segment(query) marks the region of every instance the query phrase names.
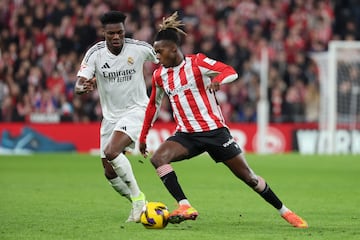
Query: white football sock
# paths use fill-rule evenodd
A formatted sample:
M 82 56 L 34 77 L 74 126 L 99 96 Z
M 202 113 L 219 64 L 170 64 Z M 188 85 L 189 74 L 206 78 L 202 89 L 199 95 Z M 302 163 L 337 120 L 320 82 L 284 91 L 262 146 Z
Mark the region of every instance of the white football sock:
M 121 179 L 128 187 L 129 188 L 131 197 L 138 197 L 140 194 L 140 190 L 132 170 L 131 164 L 130 163 L 126 156 L 122 153 L 121 153 L 114 159 L 108 162 L 112 165 L 112 166 L 114 170 Z
M 179 201 L 179 205 L 189 205 L 190 207 L 190 203 L 187 199 L 183 199 Z
M 125 197 L 129 200 L 131 201 L 130 194 L 130 190 L 129 188 L 120 177 L 117 177 L 113 179 L 108 179 L 108 180 L 110 184 L 113 188 L 116 191 L 121 195 Z
M 280 216 L 281 215 L 282 215 L 288 211 L 290 210 L 284 205 L 280 208 L 282 209 L 279 209 Z

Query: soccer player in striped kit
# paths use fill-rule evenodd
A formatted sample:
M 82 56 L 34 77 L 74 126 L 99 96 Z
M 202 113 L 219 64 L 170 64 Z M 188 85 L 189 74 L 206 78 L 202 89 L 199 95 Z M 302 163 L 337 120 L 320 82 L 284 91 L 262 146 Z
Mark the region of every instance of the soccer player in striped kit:
M 208 153 L 215 162 L 220 162 L 226 165 L 236 177 L 240 179 L 253 189 L 266 201 L 279 211 L 280 215 L 294 227 L 307 228 L 308 224 L 303 219 L 287 208 L 275 194 L 265 180 L 254 173 L 247 163 L 241 149 L 231 135 L 225 123 L 215 97 L 215 92 L 219 89 L 221 84 L 229 83 L 237 79 L 238 75 L 232 67 L 218 61 L 209 58 L 202 54 L 184 56 L 180 48 L 181 36 L 185 34 L 180 28 L 182 24 L 177 18 L 177 12 L 162 21 L 160 29 L 155 38 L 154 48 L 161 65 L 153 74 L 152 83 L 152 90 L 146 113 L 140 139 L 139 151 L 147 158 L 146 137 L 156 117 L 156 112 L 160 105 L 162 97 L 167 94 L 171 104 L 175 121 L 177 125 L 175 134 L 162 143 L 152 156 L 151 161 L 163 183 L 169 192 L 178 202 L 179 207 L 170 214 L 169 222 L 176 223 L 191 219 L 195 220 L 199 213 L 191 205 L 178 182 L 176 174 L 170 163 L 192 158 L 204 152 Z

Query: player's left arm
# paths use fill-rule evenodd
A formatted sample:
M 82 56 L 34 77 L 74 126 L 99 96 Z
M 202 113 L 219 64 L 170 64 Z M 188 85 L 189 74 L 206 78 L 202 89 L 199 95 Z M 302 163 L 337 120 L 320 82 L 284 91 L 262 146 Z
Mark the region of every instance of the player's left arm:
M 204 74 L 210 77 L 213 77 L 211 83 L 206 87 L 211 91 L 215 91 L 219 90 L 221 84 L 229 83 L 237 79 L 238 75 L 233 67 L 222 62 L 209 58 L 203 54 L 197 54 L 197 63 L 200 68 Z

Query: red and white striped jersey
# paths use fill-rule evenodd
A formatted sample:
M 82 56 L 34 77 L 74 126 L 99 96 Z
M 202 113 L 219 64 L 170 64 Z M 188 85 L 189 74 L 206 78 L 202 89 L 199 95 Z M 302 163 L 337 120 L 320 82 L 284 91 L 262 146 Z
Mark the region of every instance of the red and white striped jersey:
M 140 138 L 140 142 L 145 142 L 149 130 L 156 118 L 156 113 L 160 106 L 161 100 L 165 93 L 168 95 L 171 105 L 173 111 L 173 115 L 177 125 L 176 130 L 182 132 L 189 132 L 187 133 L 210 131 L 222 127 L 226 127 L 222 114 L 214 93 L 209 91 L 206 87 L 212 82 L 227 83 L 235 80 L 238 76 L 235 70 L 230 66 L 218 61 L 209 58 L 202 54 L 188 55 L 177 67 L 166 68 L 162 66 L 154 71 L 152 79 L 152 91 L 149 102 L 147 107 L 146 114 L 142 131 Z

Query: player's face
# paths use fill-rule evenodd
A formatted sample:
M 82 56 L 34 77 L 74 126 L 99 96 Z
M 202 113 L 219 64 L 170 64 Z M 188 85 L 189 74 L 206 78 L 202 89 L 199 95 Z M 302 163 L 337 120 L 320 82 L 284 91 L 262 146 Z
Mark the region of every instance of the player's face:
M 110 24 L 106 24 L 104 27 L 104 34 L 105 40 L 110 51 L 114 54 L 119 54 L 122 48 L 124 41 L 125 35 L 125 31 L 124 24 L 122 23 L 114 23 Z
M 154 49 L 156 53 L 156 55 L 159 61 L 163 66 L 167 68 L 176 66 L 181 63 L 179 62 L 178 61 L 178 50 L 176 44 L 170 41 L 165 40 L 161 40 L 159 41 L 155 41 L 154 44 Z

